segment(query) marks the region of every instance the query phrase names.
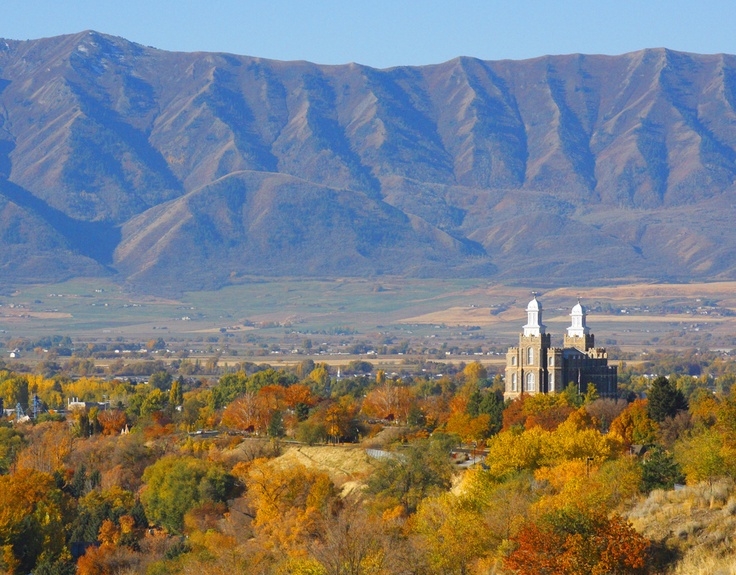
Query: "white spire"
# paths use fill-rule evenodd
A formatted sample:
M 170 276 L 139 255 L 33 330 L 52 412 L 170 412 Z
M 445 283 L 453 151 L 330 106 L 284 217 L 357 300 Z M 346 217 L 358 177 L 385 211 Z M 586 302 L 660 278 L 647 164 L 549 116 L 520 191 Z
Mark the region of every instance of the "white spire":
M 586 324 L 586 312 L 579 299 L 578 302 L 572 309 L 571 316 L 571 326 L 567 328 L 567 333 L 569 337 L 581 337 L 589 333 L 589 329 Z
M 545 333 L 546 326 L 542 324 L 542 305 L 536 298 L 536 292 L 533 292 L 533 298 L 529 303 L 526 310 L 527 312 L 528 320 L 527 324 L 523 326 L 524 330 L 523 336 L 538 336 Z

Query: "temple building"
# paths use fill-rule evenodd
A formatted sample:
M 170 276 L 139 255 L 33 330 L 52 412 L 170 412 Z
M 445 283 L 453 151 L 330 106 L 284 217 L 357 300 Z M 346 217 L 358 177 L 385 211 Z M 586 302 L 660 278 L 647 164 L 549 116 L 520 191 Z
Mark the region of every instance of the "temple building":
M 560 392 L 573 382 L 581 393 L 586 393 L 589 383 L 593 383 L 601 397 L 615 397 L 617 393 L 617 367 L 608 365 L 608 357 L 605 348 L 594 348 L 594 337 L 586 323 L 586 312 L 580 301 L 571 309 L 571 324 L 564 335 L 562 348 L 551 347 L 551 338 L 542 322 L 542 306 L 535 296 L 527 307 L 527 323 L 523 327 L 523 332 L 519 337 L 519 345 L 508 349 L 505 373 L 505 398 L 513 398 L 525 393 L 531 394 Z

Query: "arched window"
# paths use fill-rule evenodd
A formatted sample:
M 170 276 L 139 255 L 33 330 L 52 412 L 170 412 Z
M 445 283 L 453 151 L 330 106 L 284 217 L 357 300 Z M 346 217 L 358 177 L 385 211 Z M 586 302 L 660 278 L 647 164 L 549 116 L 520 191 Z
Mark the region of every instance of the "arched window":
M 530 347 L 527 351 L 527 364 L 529 365 L 533 365 L 534 361 L 534 349 Z
M 512 366 L 516 366 L 517 364 L 517 358 L 514 354 L 511 359 L 511 364 Z
M 549 360 L 549 364 L 550 366 L 554 366 L 554 356 L 552 355 L 550 355 Z
M 550 372 L 549 375 L 549 391 L 551 392 L 555 391 L 555 376 L 554 372 Z
M 517 374 L 515 373 L 513 373 L 511 379 L 511 390 L 513 391 L 517 391 Z
M 535 377 L 534 373 L 528 373 L 526 377 L 526 390 L 529 391 L 534 391 L 535 389 Z

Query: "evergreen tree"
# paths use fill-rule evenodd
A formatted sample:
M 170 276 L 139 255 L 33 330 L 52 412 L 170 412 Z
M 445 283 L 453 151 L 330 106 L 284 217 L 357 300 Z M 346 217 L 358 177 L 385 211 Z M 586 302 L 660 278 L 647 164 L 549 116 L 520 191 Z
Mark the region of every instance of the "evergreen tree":
M 477 417 L 481 413 L 481 404 L 484 398 L 482 393 L 477 388 L 469 397 L 467 406 L 466 410 L 468 414 L 472 417 Z
M 653 381 L 647 393 L 649 418 L 657 422 L 661 422 L 670 417 L 674 417 L 679 411 L 688 409 L 688 403 L 681 391 L 676 388 L 675 384 L 670 381 L 666 377 L 660 376 Z
M 279 438 L 284 436 L 285 432 L 282 413 L 281 411 L 275 411 L 270 418 L 267 430 L 269 437 L 275 438 Z
M 642 489 L 647 493 L 655 489 L 673 489 L 675 483 L 685 483 L 685 478 L 681 466 L 676 462 L 672 454 L 659 447 L 656 447 L 647 452 L 641 462 L 642 474 Z
M 483 397 L 478 410 L 480 414 L 487 414 L 490 416 L 489 427 L 489 434 L 494 435 L 500 431 L 503 425 L 503 411 L 505 406 L 502 392 L 498 390 L 487 392 Z

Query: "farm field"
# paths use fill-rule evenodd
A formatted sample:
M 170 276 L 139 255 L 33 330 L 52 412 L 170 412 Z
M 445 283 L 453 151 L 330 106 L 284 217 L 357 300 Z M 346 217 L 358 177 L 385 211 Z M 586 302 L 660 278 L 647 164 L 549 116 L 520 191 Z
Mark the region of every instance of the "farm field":
M 379 279 L 308 280 L 291 279 L 255 280 L 213 292 L 188 293 L 178 300 L 135 295 L 114 284 L 100 280 L 72 281 L 56 285 L 30 286 L 10 295 L 0 296 L 0 330 L 5 339 L 62 334 L 79 341 L 145 341 L 151 338 L 197 342 L 228 334 L 234 342 L 257 339 L 277 341 L 306 337 L 315 339 L 339 336 L 372 340 L 386 338 L 450 340 L 460 338 L 482 338 L 486 344 L 503 348 L 514 343 L 525 320 L 525 309 L 532 288 L 494 284 L 479 279 L 445 280 L 408 280 L 383 277 Z M 573 287 L 539 290 L 547 328 L 560 343 L 569 320 L 568 313 L 578 296 L 588 309 L 588 322 L 599 345 L 631 351 L 649 347 L 674 348 L 706 347 L 727 349 L 736 345 L 736 282 L 687 284 L 624 284 L 613 287 Z

